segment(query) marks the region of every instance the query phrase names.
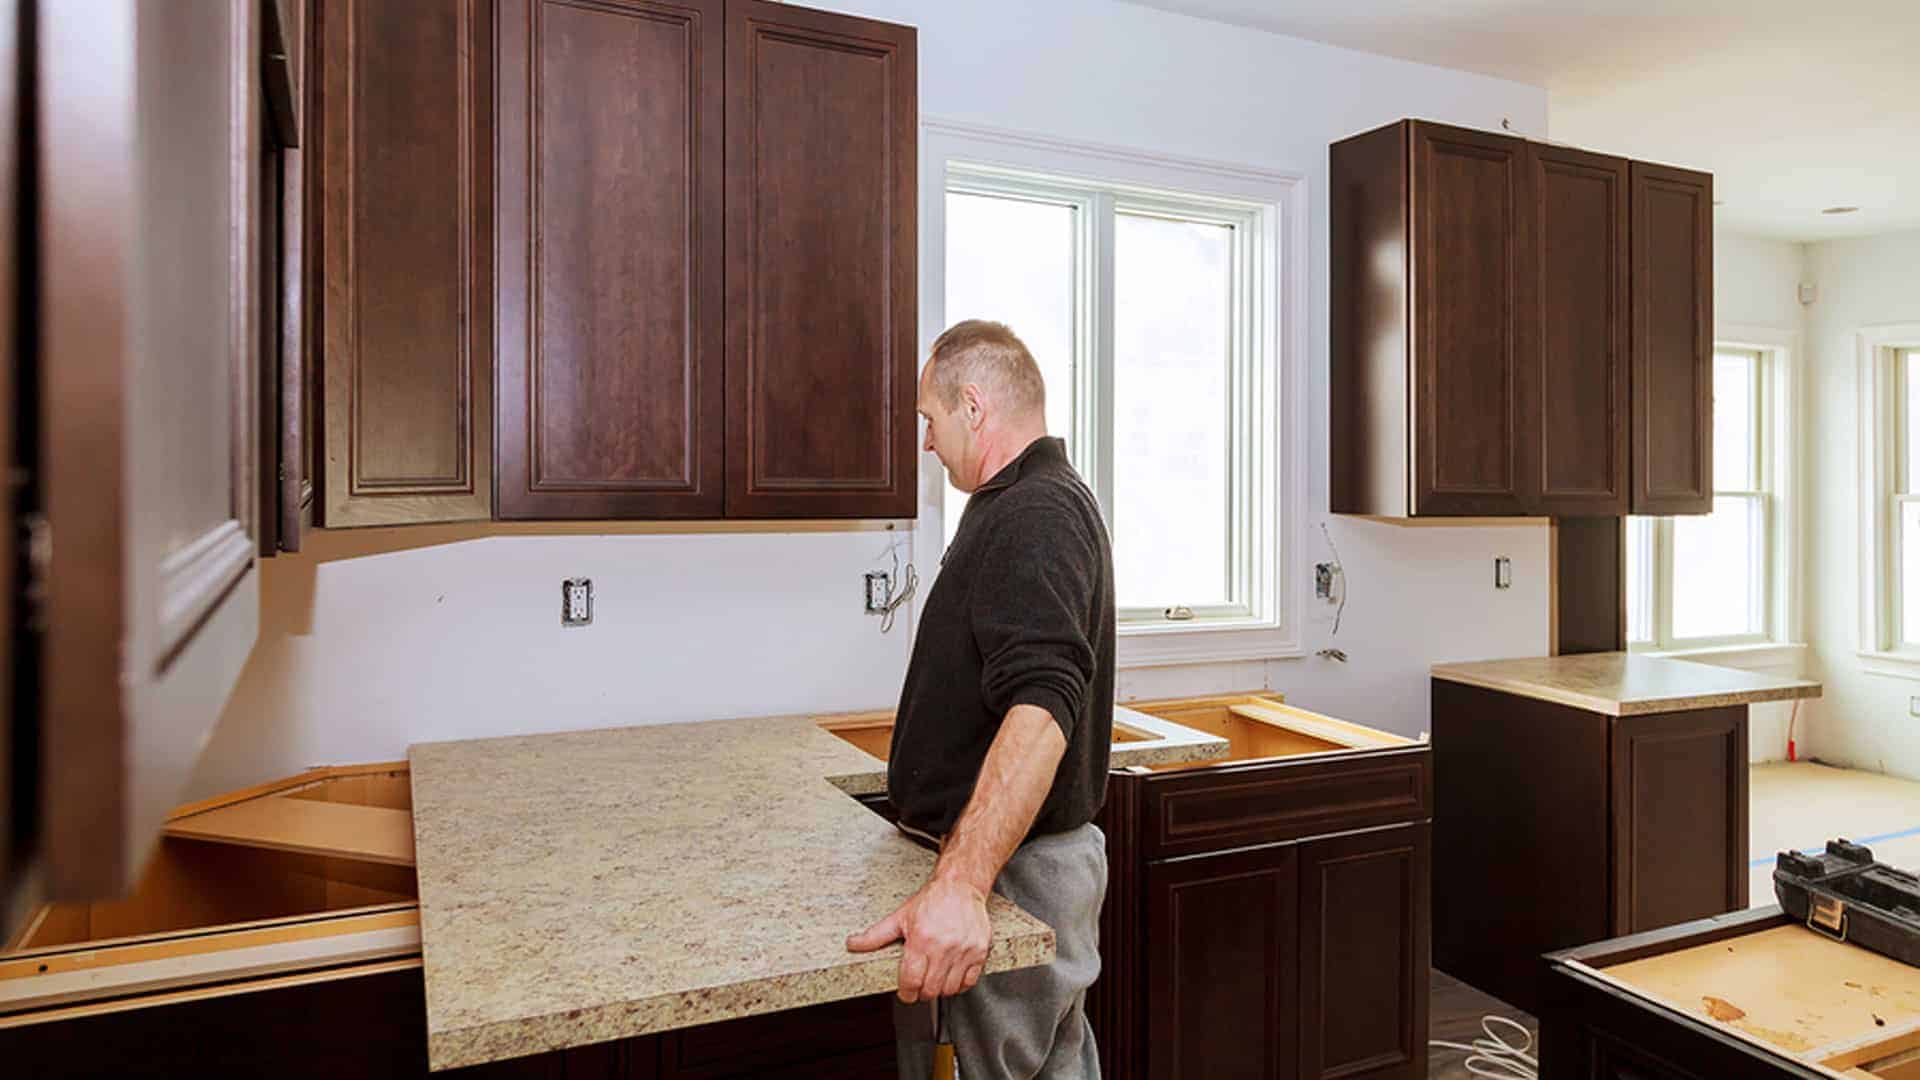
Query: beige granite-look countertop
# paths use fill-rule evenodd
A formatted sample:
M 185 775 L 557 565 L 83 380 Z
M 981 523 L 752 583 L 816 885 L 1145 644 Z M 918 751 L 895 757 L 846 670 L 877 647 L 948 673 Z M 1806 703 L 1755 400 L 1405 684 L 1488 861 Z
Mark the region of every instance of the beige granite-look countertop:
M 650 726 L 471 741 L 416 744 L 410 751 L 430 1065 L 439 1070 L 897 989 L 898 945 L 864 956 L 846 952 L 844 937 L 883 918 L 924 883 L 934 859 L 828 779 L 874 774 L 877 760 L 801 717 Z M 997 895 L 989 900 L 994 932 L 987 972 L 1039 965 L 1055 955 L 1052 930 Z
M 1810 680 L 1780 677 L 1692 661 L 1616 652 L 1553 657 L 1436 664 L 1430 669 L 1433 678 L 1549 701 L 1612 716 L 1627 716 L 1821 696 L 1822 684 Z

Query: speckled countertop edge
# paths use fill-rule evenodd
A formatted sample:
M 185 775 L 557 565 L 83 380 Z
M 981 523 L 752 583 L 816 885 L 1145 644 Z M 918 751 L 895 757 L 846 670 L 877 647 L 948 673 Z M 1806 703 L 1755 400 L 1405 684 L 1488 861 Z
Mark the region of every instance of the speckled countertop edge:
M 1433 678 L 1566 705 L 1611 716 L 1638 716 L 1732 705 L 1742 705 L 1820 697 L 1823 687 L 1817 682 L 1674 658 L 1615 653 L 1434 664 L 1429 671 Z

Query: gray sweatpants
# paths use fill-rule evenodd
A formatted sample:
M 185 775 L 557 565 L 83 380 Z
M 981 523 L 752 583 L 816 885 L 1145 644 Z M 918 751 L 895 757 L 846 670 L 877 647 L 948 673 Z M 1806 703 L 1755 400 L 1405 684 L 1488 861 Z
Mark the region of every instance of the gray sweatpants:
M 1098 927 L 1107 881 L 1105 841 L 1101 830 L 1090 824 L 1064 832 L 1033 838 L 1016 850 L 996 881 L 994 890 L 1056 930 L 1056 959 L 1048 965 L 988 975 L 966 993 L 940 1002 L 946 1040 L 952 1044 L 962 1080 L 1097 1080 L 1100 1074 L 1094 1038 L 1084 1011 L 1086 991 L 1099 974 Z M 901 1080 L 929 1080 L 934 1062 L 933 1008 L 926 1000 L 910 1005 L 894 1000 L 894 1019 Z

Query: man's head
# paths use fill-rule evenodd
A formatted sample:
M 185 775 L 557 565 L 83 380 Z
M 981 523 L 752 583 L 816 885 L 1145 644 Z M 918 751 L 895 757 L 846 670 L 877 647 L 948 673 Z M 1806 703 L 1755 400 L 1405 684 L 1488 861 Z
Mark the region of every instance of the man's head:
M 918 409 L 928 420 L 924 449 L 937 454 L 956 489 L 970 494 L 1036 438 L 1045 435 L 1045 387 L 1038 367 L 1024 343 L 1003 323 L 968 319 L 949 328 L 935 342 L 920 379 Z

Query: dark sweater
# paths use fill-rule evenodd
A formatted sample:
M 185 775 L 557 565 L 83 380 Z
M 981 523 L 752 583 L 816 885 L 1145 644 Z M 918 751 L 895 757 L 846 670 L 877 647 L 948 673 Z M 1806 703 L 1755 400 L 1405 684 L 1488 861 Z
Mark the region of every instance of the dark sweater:
M 1115 680 L 1115 611 L 1111 548 L 1096 500 L 1069 463 L 1062 440 L 1043 437 L 973 493 L 929 594 L 920 621 L 893 731 L 888 778 L 890 796 L 904 825 L 939 838 L 949 833 L 970 798 L 985 756 L 1008 710 L 1022 703 L 1046 709 L 1067 739 L 1066 750 L 1029 836 L 1066 831 L 1091 821 L 1103 803 L 1110 746 Z

